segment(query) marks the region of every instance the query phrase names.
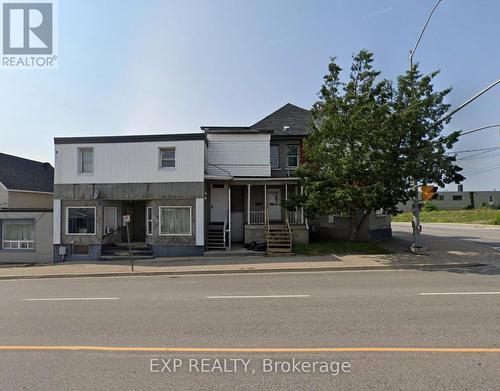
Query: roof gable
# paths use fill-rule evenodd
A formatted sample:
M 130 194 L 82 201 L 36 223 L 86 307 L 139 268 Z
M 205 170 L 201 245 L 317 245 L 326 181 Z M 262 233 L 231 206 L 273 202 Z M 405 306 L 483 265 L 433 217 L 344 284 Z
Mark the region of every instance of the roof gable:
M 49 163 L 44 163 L 0 153 L 0 182 L 9 190 L 18 190 L 53 193 L 54 169 Z
M 289 103 L 288 103 L 277 110 L 251 126 L 252 129 L 267 129 L 272 130 L 274 136 L 286 136 L 290 135 L 293 136 L 306 135 L 312 132 L 311 125 L 310 111 Z

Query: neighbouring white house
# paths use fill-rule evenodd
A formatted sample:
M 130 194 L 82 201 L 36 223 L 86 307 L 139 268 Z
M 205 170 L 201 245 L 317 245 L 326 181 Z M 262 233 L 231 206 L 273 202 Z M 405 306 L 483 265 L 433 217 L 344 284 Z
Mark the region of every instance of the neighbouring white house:
M 49 164 L 0 153 L 0 263 L 53 262 L 52 232 L 53 177 L 54 173 L 53 167 Z

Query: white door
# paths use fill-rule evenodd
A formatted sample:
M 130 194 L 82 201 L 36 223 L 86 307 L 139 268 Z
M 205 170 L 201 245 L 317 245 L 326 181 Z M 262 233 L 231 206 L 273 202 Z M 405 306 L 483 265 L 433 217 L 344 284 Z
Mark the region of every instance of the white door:
M 210 215 L 210 222 L 224 222 L 226 213 L 226 190 L 224 185 L 211 185 L 211 195 L 210 200 L 211 204 Z
M 117 211 L 117 207 L 104 207 L 104 234 L 107 234 L 116 230 L 118 226 L 117 218 L 118 214 Z
M 281 207 L 280 203 L 281 199 L 281 189 L 267 189 L 267 206 L 269 210 L 269 220 L 274 221 L 281 221 Z

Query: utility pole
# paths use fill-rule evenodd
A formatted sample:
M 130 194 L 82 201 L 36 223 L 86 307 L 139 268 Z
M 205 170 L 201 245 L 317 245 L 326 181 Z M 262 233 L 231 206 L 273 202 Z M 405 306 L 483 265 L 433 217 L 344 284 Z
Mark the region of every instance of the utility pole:
M 422 245 L 421 236 L 420 214 L 418 194 L 418 184 L 416 179 L 413 179 L 413 188 L 415 195 L 413 200 L 412 209 L 412 220 L 413 242 L 410 249 L 414 253 L 421 253 L 425 250 Z M 443 0 L 438 0 L 430 12 L 422 29 L 415 44 L 409 53 L 409 70 L 411 71 L 413 67 L 413 57 L 416 50 L 421 40 L 429 22 L 434 12 L 439 5 Z

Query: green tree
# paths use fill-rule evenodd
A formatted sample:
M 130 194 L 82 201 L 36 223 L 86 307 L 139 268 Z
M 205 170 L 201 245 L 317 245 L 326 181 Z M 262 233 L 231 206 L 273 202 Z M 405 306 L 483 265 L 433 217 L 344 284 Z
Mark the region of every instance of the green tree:
M 437 73 L 421 76 L 415 67 L 405 75 L 398 78 L 396 89 L 389 80 L 379 80 L 380 72 L 373 70 L 373 54 L 364 49 L 354 56 L 347 82 L 341 80 L 342 70 L 332 57 L 318 100 L 311 110 L 314 132 L 305 140 L 304 151 L 306 163 L 298 169 L 297 174 L 305 191 L 305 195 L 289 202 L 286 207 L 304 206 L 309 217 L 319 214 L 348 214 L 351 218 L 351 229 L 350 240 L 357 240 L 359 229 L 371 212 L 381 209 L 393 214 L 397 213 L 396 204 L 410 200 L 413 194 L 412 183 L 413 178 L 422 183 L 436 183 L 440 185 L 458 179 L 457 174 L 460 169 L 453 164 L 454 158 L 445 152 L 456 140 L 458 135 L 441 136 L 443 125 L 439 120 L 449 107 L 442 100 L 449 91 L 433 92 L 432 80 Z

